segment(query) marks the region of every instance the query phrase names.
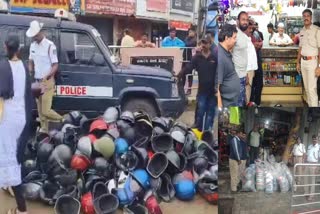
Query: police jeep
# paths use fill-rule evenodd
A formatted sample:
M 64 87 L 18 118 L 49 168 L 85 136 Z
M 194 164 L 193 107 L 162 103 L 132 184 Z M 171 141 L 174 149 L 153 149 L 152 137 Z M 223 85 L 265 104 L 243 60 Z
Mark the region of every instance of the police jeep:
M 90 117 L 94 117 L 104 111 L 107 107 L 111 106 L 120 105 L 123 110 L 138 111 L 143 111 L 153 116 L 157 116 L 161 115 L 175 118 L 179 117 L 183 112 L 187 103 L 183 88 L 179 86 L 170 72 L 160 68 L 131 65 L 127 66 L 123 66 L 115 62 L 109 49 L 105 44 L 97 30 L 93 26 L 66 20 L 22 15 L 6 14 L 0 14 L 0 44 L 4 43 L 8 33 L 15 33 L 19 35 L 21 46 L 21 58 L 26 61 L 28 60 L 30 44 L 33 41 L 25 36 L 27 30 L 31 21 L 36 20 L 44 24 L 43 30 L 47 38 L 56 44 L 59 63 L 59 70 L 56 77 L 56 94 L 53 100 L 53 109 L 60 113 L 64 113 L 74 110 L 78 110 L 84 113 Z M 5 57 L 5 51 L 2 44 L 0 47 L 0 59 Z

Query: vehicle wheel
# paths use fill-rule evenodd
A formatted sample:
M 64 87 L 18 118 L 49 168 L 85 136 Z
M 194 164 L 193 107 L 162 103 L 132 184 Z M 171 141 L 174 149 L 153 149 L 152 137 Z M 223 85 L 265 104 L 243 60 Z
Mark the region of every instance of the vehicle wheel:
M 152 101 L 148 99 L 141 99 L 137 98 L 139 99 L 131 99 L 125 102 L 122 106 L 123 111 L 127 110 L 133 112 L 141 111 L 146 113 L 152 118 L 158 116 L 156 107 Z

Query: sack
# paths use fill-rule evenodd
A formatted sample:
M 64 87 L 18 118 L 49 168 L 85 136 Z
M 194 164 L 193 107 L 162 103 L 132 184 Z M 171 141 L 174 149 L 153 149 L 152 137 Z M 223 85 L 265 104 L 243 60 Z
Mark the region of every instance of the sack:
M 4 99 L 2 98 L 0 98 L 0 123 L 2 120 L 4 109 Z
M 293 177 L 289 169 L 286 164 L 282 162 L 283 163 L 280 163 L 282 170 L 283 173 L 286 177 L 288 181 L 289 185 L 289 189 L 291 189 L 293 185 Z
M 269 194 L 274 192 L 273 175 L 273 168 L 271 164 L 267 162 L 265 162 L 265 192 Z
M 255 183 L 255 173 L 256 171 L 255 166 L 256 165 L 252 164 L 241 174 L 241 180 L 243 185 L 242 186 L 242 190 L 240 191 L 249 192 L 256 192 Z
M 261 161 L 261 162 L 256 161 L 256 187 L 257 191 L 264 191 L 265 189 L 265 167 L 264 162 Z

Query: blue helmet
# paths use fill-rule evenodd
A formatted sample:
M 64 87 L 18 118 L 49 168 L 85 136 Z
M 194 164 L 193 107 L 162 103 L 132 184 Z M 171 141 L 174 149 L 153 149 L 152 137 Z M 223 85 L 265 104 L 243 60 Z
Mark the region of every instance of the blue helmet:
M 150 177 L 146 170 L 142 169 L 138 169 L 133 171 L 132 176 L 142 187 L 143 188 L 146 190 L 150 187 Z
M 181 200 L 192 200 L 194 197 L 196 192 L 195 187 L 195 185 L 193 181 L 188 179 L 183 179 L 181 180 L 175 184 L 174 185 L 176 193 L 176 197 Z
M 120 155 L 126 153 L 128 150 L 129 146 L 126 140 L 122 138 L 117 138 L 115 141 L 115 147 L 116 145 L 115 151 L 117 155 Z

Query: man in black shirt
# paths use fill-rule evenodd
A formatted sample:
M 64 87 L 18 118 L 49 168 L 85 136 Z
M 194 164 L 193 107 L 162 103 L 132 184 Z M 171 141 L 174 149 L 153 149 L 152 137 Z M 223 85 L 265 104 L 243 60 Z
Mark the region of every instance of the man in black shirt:
M 199 84 L 197 98 L 196 119 L 195 123 L 196 127 L 201 131 L 206 130 L 210 130 L 212 129 L 215 112 L 215 110 L 217 103 L 215 86 L 216 80 L 217 56 L 210 51 L 211 43 L 210 38 L 206 36 L 201 41 L 201 52 L 199 52 L 194 56 L 192 58 L 190 63 L 179 73 L 178 78 L 181 79 L 185 73 L 189 73 L 194 69 L 198 72 Z M 203 125 L 204 116 L 206 116 L 205 119 L 204 130 Z

